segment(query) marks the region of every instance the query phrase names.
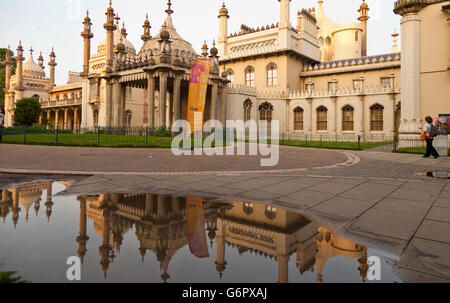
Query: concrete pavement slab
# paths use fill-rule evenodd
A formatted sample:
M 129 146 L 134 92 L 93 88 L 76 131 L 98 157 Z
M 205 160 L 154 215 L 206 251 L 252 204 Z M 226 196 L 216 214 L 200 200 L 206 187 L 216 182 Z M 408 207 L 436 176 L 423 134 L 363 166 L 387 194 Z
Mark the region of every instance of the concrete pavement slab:
M 446 222 L 436 221 L 427 219 L 424 220 L 416 234 L 415 237 L 441 242 L 445 242 L 450 244 L 450 223 Z

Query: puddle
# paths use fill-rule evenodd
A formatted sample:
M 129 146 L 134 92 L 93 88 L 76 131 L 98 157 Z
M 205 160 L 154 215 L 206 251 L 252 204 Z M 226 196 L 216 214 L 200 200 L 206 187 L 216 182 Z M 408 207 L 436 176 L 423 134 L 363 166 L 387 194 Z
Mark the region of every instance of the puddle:
M 244 283 L 307 282 L 371 282 L 369 260 L 374 256 L 380 257 L 381 282 L 401 282 L 394 265 L 396 261 L 379 255 L 377 251 L 337 236 L 333 231 L 296 213 L 264 204 L 235 201 L 222 202 L 196 197 L 176 197 L 147 194 L 119 194 L 54 196 L 69 187 L 71 182 L 53 182 L 47 181 L 22 185 L 2 191 L 0 238 L 2 248 L 0 252 L 0 271 L 17 271 L 22 278 L 34 282 L 68 282 L 66 276 L 68 257 L 77 256 L 82 260 L 81 273 L 81 282 L 107 282 L 176 283 L 217 282 Z
M 433 178 L 440 179 L 450 179 L 450 172 L 419 172 L 421 173 L 416 173 L 419 175 Z

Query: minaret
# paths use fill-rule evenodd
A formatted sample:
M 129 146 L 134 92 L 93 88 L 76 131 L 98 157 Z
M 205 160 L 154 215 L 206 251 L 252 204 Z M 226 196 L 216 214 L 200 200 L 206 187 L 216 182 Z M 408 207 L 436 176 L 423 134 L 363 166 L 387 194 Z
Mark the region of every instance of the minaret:
M 145 19 L 143 27 L 144 29 L 144 33 L 141 37 L 142 41 L 143 39 L 144 44 L 149 40 L 151 39 L 150 31 L 151 27 L 148 17 L 148 14 L 146 14 L 146 21 Z
M 46 214 L 48 221 L 49 223 L 52 212 L 52 207 L 54 204 L 51 199 L 52 199 L 52 182 L 50 182 L 47 184 L 46 195 L 46 203 L 44 204 L 46 207 Z
M 55 85 L 55 68 L 57 65 L 56 60 L 56 56 L 54 52 L 54 48 L 53 47 L 50 56 L 50 60 L 48 64 L 49 64 L 50 68 L 50 91 Z
M 110 1 L 110 5 L 105 14 L 107 17 L 106 24 L 105 22 L 104 27 L 106 31 L 106 41 L 107 39 L 106 48 L 106 70 L 107 74 L 112 72 L 113 62 L 113 57 L 114 35 L 114 31 L 117 27 L 114 23 L 114 10 L 112 7 L 112 1 Z
M 203 58 L 207 58 L 208 54 L 208 47 L 205 39 L 203 46 L 202 47 L 202 54 Z
M 86 202 L 86 198 L 81 196 L 78 200 L 80 201 L 80 214 L 79 231 L 79 235 L 76 239 L 77 242 L 79 246 L 78 247 L 78 254 L 80 258 L 82 264 L 84 261 L 84 257 L 87 251 L 86 245 L 89 238 L 87 235 L 87 223 Z
M 397 32 L 396 28 L 394 28 L 394 32 L 391 36 L 393 37 L 393 47 L 391 51 L 391 53 L 396 53 L 400 52 L 397 44 L 398 40 L 399 33 Z
M 83 23 L 84 29 L 84 31 L 80 35 L 84 38 L 83 43 L 83 71 L 82 75 L 86 77 L 89 73 L 89 64 L 91 48 L 91 40 L 94 36 L 91 32 L 91 27 L 92 25 L 91 20 L 89 16 L 89 11 L 87 11 L 86 16 Z
M 216 269 L 219 274 L 219 277 L 222 281 L 223 273 L 226 268 L 227 263 L 225 259 L 225 255 L 226 251 L 225 244 L 226 228 L 224 223 L 223 218 L 219 218 L 217 222 L 217 226 L 218 228 L 216 235 L 217 251 L 217 259 L 215 263 L 216 265 Z
M 18 90 L 22 90 L 23 88 L 23 63 L 24 59 L 23 54 L 23 48 L 20 41 L 17 49 L 17 53 L 16 58 L 15 56 L 17 66 L 16 71 L 17 78 L 16 87 Z
M 9 45 L 5 55 L 5 94 L 9 91 L 10 87 L 11 70 L 12 60 L 12 53 L 10 49 L 10 47 Z M 7 109 L 6 105 L 5 104 L 5 109 Z
M 38 63 L 41 68 L 44 69 L 44 59 L 42 55 L 42 52 L 40 52 L 40 56 L 38 58 Z
M 279 45 L 280 49 L 286 49 L 290 47 L 291 24 L 290 21 L 290 4 L 291 0 L 278 0 L 280 3 L 280 16 L 279 29 L 278 27 L 279 33 Z
M 221 10 L 220 8 L 218 19 L 219 17 L 219 33 L 218 44 L 219 56 L 223 58 L 227 55 L 227 50 L 228 28 L 228 20 L 230 17 L 228 13 L 228 10 L 225 5 L 225 1 L 224 0 Z
M 369 18 L 368 11 L 369 13 L 369 8 L 367 4 L 366 5 L 365 0 L 363 0 L 363 2 L 360 7 L 358 11 L 360 15 L 358 19 L 361 23 L 363 27 L 363 31 L 361 41 L 361 55 L 364 57 L 368 56 L 367 55 L 367 22 Z

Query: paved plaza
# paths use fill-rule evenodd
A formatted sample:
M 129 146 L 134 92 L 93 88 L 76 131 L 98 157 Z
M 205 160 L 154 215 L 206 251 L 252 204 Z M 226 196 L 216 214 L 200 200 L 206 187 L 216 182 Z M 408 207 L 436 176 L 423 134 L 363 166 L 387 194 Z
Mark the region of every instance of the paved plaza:
M 366 151 L 349 152 L 298 148 L 280 148 L 280 165 L 273 168 L 259 168 L 259 157 L 174 157 L 169 150 L 145 149 L 119 149 L 30 147 L 2 145 L 0 151 L 8 160 L 0 163 L 0 183 L 4 186 L 37 178 L 61 179 L 62 175 L 75 180 L 74 184 L 62 194 L 143 193 L 152 193 L 160 195 L 185 196 L 195 195 L 214 199 L 262 202 L 297 212 L 334 230 L 337 235 L 389 254 L 398 260 L 398 267 L 407 282 L 437 281 L 450 282 L 450 184 L 448 178 L 443 178 L 450 170 L 450 159 L 444 158 L 437 160 L 423 159 L 418 155 L 397 154 Z M 12 172 L 54 174 L 58 171 L 60 175 L 39 176 L 8 174 Z M 425 172 L 432 172 L 438 177 L 426 177 Z

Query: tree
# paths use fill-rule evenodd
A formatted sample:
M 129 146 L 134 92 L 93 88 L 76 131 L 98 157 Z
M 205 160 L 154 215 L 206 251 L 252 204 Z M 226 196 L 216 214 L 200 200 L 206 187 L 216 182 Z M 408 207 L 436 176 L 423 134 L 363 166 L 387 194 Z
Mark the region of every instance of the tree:
M 39 117 L 42 112 L 41 105 L 38 99 L 34 98 L 24 98 L 16 102 L 14 112 L 14 126 L 31 126 L 39 121 Z
M 6 66 L 4 63 L 6 57 L 6 53 L 7 49 L 3 48 L 0 48 L 0 108 L 4 109 L 4 98 L 5 100 L 4 91 L 5 86 L 6 70 Z M 12 76 L 15 72 L 16 66 L 16 61 L 14 58 L 14 54 L 12 60 L 13 62 L 11 70 L 11 74 Z

